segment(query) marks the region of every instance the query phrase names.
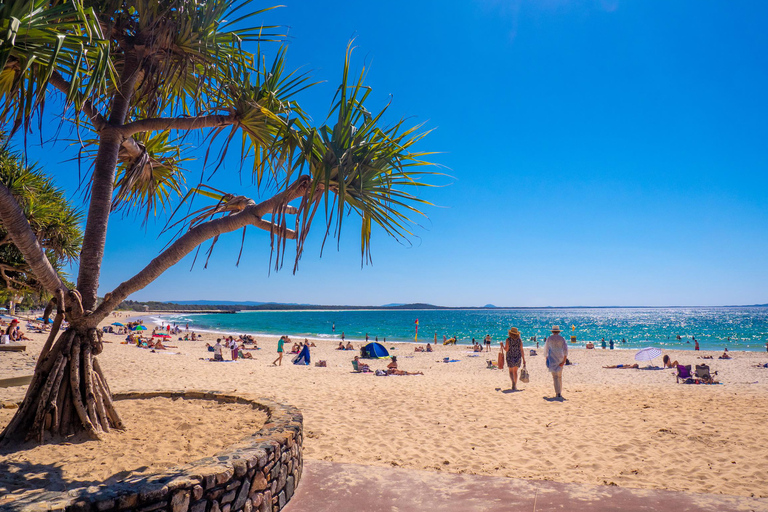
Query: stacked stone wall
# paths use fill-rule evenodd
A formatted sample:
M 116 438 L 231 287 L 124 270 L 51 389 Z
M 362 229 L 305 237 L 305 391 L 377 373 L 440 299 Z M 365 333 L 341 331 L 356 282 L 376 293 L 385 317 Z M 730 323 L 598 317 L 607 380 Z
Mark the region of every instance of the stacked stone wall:
M 1 506 L 0 510 L 31 512 L 58 510 L 77 512 L 121 512 L 125 511 L 148 512 L 276 512 L 282 509 L 291 498 L 301 478 L 302 468 L 303 418 L 297 408 L 250 395 L 199 391 L 162 391 L 158 392 L 128 392 L 114 394 L 114 400 L 145 399 L 158 397 L 211 400 L 227 403 L 249 404 L 267 413 L 267 422 L 260 430 L 211 457 L 207 457 L 162 473 L 130 478 L 115 484 L 85 487 L 64 492 L 44 491 Z

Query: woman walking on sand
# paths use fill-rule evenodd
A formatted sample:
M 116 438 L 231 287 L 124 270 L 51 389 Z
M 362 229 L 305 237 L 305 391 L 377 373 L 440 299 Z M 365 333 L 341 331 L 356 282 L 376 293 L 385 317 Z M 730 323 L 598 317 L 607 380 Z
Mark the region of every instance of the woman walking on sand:
M 500 343 L 502 349 L 506 354 L 506 363 L 508 367 L 510 376 L 512 383 L 512 390 L 517 391 L 518 371 L 521 361 L 525 367 L 525 360 L 523 350 L 523 346 L 520 334 L 516 327 L 512 327 L 508 332 L 508 337 L 505 343 Z

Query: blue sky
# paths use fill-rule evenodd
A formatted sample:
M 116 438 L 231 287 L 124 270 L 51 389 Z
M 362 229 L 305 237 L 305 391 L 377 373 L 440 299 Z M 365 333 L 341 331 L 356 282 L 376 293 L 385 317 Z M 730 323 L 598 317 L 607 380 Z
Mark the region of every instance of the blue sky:
M 441 152 L 433 158 L 451 177 L 434 180 L 443 186 L 424 193 L 437 206 L 428 208 L 412 246 L 402 246 L 377 230 L 373 238 L 373 265 L 361 268 L 357 220 L 347 218 L 338 253 L 333 246 L 319 258 L 321 226 L 311 235 L 298 273 L 269 273 L 269 235 L 250 229 L 242 262 L 235 267 L 241 234 L 224 237 L 206 270 L 186 259 L 133 298 L 139 300 L 239 300 L 372 305 L 399 302 L 426 302 L 450 306 L 679 305 L 767 303 L 768 195 L 768 33 L 764 29 L 768 5 L 762 2 L 684 2 L 600 0 L 462 1 L 292 2 L 263 16 L 263 22 L 287 25 L 290 37 L 289 62 L 325 82 L 302 95 L 300 102 L 320 125 L 339 82 L 346 43 L 355 37 L 354 65 L 366 65 L 374 104 L 382 106 L 392 98 L 388 122 L 404 117 L 435 129 L 418 149 Z M 139 220 L 115 217 L 111 223 L 100 294 L 107 292 L 142 268 L 168 240 L 157 237 L 164 218 L 142 230 Z M 69 150 L 60 142 L 52 151 L 30 146 L 31 155 L 56 172 L 61 185 L 72 186 L 77 164 L 62 161 Z M 234 156 L 211 184 L 257 198 L 255 187 L 240 185 Z M 200 172 L 192 163 L 191 182 Z

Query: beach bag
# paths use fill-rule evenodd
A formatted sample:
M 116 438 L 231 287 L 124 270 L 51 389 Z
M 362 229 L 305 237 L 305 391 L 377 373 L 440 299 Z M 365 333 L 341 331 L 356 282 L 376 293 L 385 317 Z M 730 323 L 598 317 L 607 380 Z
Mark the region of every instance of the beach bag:
M 521 369 L 520 377 L 520 381 L 524 383 L 528 383 L 530 379 L 529 374 L 525 366 Z
M 498 359 L 498 367 L 499 369 L 503 369 L 504 367 L 505 360 L 503 351 L 501 352 L 499 352 Z
M 5 334 L 4 334 L 0 336 L 0 344 L 10 344 L 10 336 Z
M 378 376 L 387 376 L 387 372 L 383 370 L 379 369 L 378 368 L 375 372 L 375 375 Z

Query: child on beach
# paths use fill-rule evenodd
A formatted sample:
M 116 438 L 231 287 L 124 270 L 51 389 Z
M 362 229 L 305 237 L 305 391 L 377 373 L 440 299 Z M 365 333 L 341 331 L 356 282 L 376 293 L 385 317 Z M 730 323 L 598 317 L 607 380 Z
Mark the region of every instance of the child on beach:
M 276 360 L 271 364 L 274 366 L 276 365 L 281 367 L 283 355 L 284 349 L 284 344 L 287 340 L 287 336 L 281 336 L 278 342 L 277 350 L 278 356 Z
M 222 349 L 221 340 L 219 337 L 213 347 L 214 357 L 214 361 L 223 361 Z

